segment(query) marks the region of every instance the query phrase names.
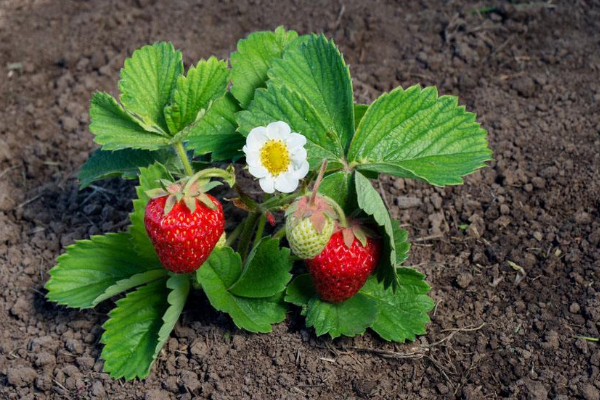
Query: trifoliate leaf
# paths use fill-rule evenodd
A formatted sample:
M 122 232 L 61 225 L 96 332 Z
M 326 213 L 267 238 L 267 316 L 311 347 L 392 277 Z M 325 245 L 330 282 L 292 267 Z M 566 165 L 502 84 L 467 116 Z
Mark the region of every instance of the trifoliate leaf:
M 186 76 L 180 75 L 177 80 L 177 84 L 174 92 L 172 101 L 165 109 L 165 118 L 170 131 L 173 135 L 180 131 L 197 120 L 201 110 L 207 110 L 211 102 L 221 97 L 225 94 L 228 82 L 229 72 L 226 61 L 219 61 L 214 56 L 206 60 L 201 60 L 196 66 L 189 69 Z
M 66 253 L 59 257 L 57 265 L 50 270 L 50 279 L 46 284 L 47 298 L 51 301 L 74 308 L 91 308 L 99 302 L 98 298 L 108 298 L 103 296 L 108 290 L 111 296 L 132 287 L 121 286 L 122 290 L 115 290 L 114 286 L 127 279 L 147 271 L 162 270 L 160 263 L 148 256 L 140 257 L 131 247 L 131 236 L 127 233 L 110 233 L 103 236 L 94 236 L 89 240 L 81 240 L 66 248 Z M 134 283 L 140 284 L 153 279 L 158 279 L 161 273 L 151 272 L 141 282 L 137 277 Z
M 261 87 L 264 87 L 267 80 L 267 72 L 271 65 L 273 60 L 281 57 L 286 46 L 298 36 L 296 32 L 291 30 L 286 32 L 283 27 L 279 27 L 273 32 L 269 31 L 257 32 L 252 33 L 245 39 L 238 41 L 237 51 L 231 54 L 232 73 L 231 78 L 233 85 L 230 91 L 244 108 L 248 106 L 254 95 L 255 90 Z
M 201 285 L 211 304 L 215 309 L 229 314 L 237 327 L 252 332 L 269 333 L 272 329 L 272 324 L 280 322 L 285 318 L 286 307 L 282 300 L 283 292 L 270 297 L 254 298 L 238 296 L 227 290 L 236 283 L 242 274 L 241 257 L 229 247 L 214 248 L 209 258 L 196 273 L 197 280 Z
M 121 96 L 120 100 L 127 110 L 140 118 L 148 129 L 153 129 L 164 132 L 169 131 L 165 118 L 164 110 L 171 99 L 179 77 L 183 72 L 182 54 L 174 49 L 173 44 L 161 42 L 146 46 L 136 50 L 130 58 L 126 59 L 124 67 L 121 71 L 121 78 L 119 85 Z
M 166 286 L 166 278 L 162 279 L 141 287 L 116 303 L 116 307 L 109 313 L 109 318 L 103 326 L 105 331 L 100 340 L 105 345 L 100 356 L 104 361 L 104 371 L 110 374 L 114 379 L 123 378 L 130 380 L 136 378 L 142 379 L 147 376 L 156 357 L 156 349 L 159 342 L 159 332 L 164 324 L 163 317 L 169 307 L 168 299 L 169 291 Z
M 162 179 L 173 181 L 172 177 L 162 164 L 156 163 L 146 168 L 140 168 L 139 185 L 136 189 L 138 198 L 132 201 L 134 210 L 130 215 L 131 225 L 128 232 L 131 234 L 133 246 L 140 256 L 150 257 L 158 263 L 158 257 L 154 248 L 146 232 L 144 220 L 146 206 L 150 198 L 146 192 L 152 189 L 162 188 L 160 181 Z
M 319 188 L 319 193 L 326 195 L 338 203 L 347 214 L 352 213 L 357 207 L 355 186 L 353 173 L 348 173 L 344 171 L 338 171 L 324 177 Z
M 246 137 L 252 129 L 259 126 L 267 126 L 270 122 L 284 121 L 291 127 L 292 131 L 304 135 L 308 141 L 305 146 L 308 156 L 308 161 L 312 170 L 319 169 L 324 159 L 328 159 L 328 166 L 332 169 L 340 169 L 343 165 L 341 161 L 344 157 L 339 140 L 321 121 L 314 108 L 306 99 L 296 92 L 292 91 L 285 87 L 277 87 L 270 84 L 266 89 L 258 89 L 252 102 L 247 110 L 239 112 L 236 117 L 239 125 L 239 132 Z
M 376 223 L 383 228 L 385 235 L 384 240 L 384 244 L 379 264 L 377 268 L 377 276 L 384 284 L 386 288 L 391 286 L 395 289 L 398 283 L 395 271 L 395 266 L 397 262 L 393 226 L 386 206 L 376 189 L 372 185 L 370 181 L 359 172 L 355 172 L 355 183 L 358 207 L 367 214 L 373 217 Z
M 240 109 L 233 97 L 229 93 L 224 96 L 214 101 L 203 117 L 190 127 L 186 137 L 187 142 L 186 147 L 194 150 L 194 155 L 199 155 L 212 153 L 212 160 L 217 161 L 230 160 L 240 155 L 241 150 L 245 143 L 244 137 L 237 132 L 237 124 L 235 119 L 235 115 Z
M 238 296 L 254 298 L 261 298 L 273 296 L 285 290 L 287 284 L 291 278 L 290 272 L 292 265 L 290 258 L 290 249 L 283 247 L 279 248 L 279 240 L 268 237 L 264 237 L 252 251 L 248 257 L 245 267 L 239 278 L 229 289 L 230 292 Z
M 314 297 L 309 301 L 306 313 L 306 323 L 307 327 L 314 327 L 317 337 L 328 333 L 333 339 L 343 335 L 351 337 L 364 333 L 367 328 L 374 322 L 377 317 L 378 308 L 372 299 L 358 292 L 357 294 L 341 303 L 331 303 L 320 300 L 318 297 Z
M 139 168 L 148 166 L 158 161 L 163 164 L 173 164 L 177 158 L 173 151 L 167 148 L 162 150 L 154 151 L 127 149 L 115 151 L 108 151 L 100 149 L 96 150 L 87 160 L 81 168 L 77 176 L 80 182 L 80 189 L 84 189 L 93 182 L 98 180 L 121 176 L 125 179 L 136 179 L 139 173 Z
M 359 293 L 370 298 L 376 302 L 379 313 L 371 328 L 385 340 L 403 342 L 407 340 L 415 341 L 415 335 L 426 333 L 425 325 L 431 321 L 427 313 L 432 310 L 434 306 L 433 300 L 425 294 L 431 289 L 424 279 L 424 275 L 412 269 L 406 268 L 399 268 L 397 272 L 400 284 L 394 292 L 391 288 L 384 289 L 383 285 L 373 277 L 368 280 Z
M 475 115 L 465 111 L 465 107 L 458 105 L 457 98 L 452 96 L 438 97 L 437 89 L 433 87 L 422 89 L 418 86 L 412 86 L 406 90 L 399 88 L 381 96 L 369 107 L 360 124 L 350 147 L 348 161 L 357 163 L 359 170 L 386 173 L 402 177 L 421 179 L 437 186 L 462 184 L 462 177 L 484 166 L 484 162 L 490 159 L 491 152 L 488 148 L 485 132 L 475 120 Z
M 119 150 L 129 148 L 138 149 L 155 150 L 168 145 L 168 137 L 157 133 L 144 130 L 137 120 L 127 113 L 117 102 L 113 97 L 106 93 L 102 92 L 97 92 L 92 95 L 90 114 L 91 121 L 90 130 L 94 135 L 94 141 L 99 144 L 103 145 L 103 150 Z
M 302 95 L 308 104 L 312 106 L 328 132 L 334 132 L 336 141 L 343 150 L 346 151 L 354 134 L 354 113 L 352 84 L 349 71 L 342 56 L 333 41 L 329 41 L 322 35 L 310 35 L 306 40 L 295 42 L 285 51 L 281 59 L 274 60 L 272 68 L 268 71 L 269 83 L 275 86 L 283 86 Z

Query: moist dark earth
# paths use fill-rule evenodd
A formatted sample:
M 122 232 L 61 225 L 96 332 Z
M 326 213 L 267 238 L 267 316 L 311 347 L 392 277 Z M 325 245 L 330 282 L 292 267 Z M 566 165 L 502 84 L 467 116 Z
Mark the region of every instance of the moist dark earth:
M 509 2 L 419 1 L 167 1 L 3 0 L 0 4 L 0 346 L 0 398 L 5 399 L 327 399 L 600 399 L 600 350 L 595 340 L 600 334 L 600 5 L 598 1 Z M 132 182 L 106 181 L 80 192 L 74 175 L 95 147 L 88 129 L 88 102 L 95 89 L 116 93 L 119 68 L 135 48 L 160 40 L 172 41 L 183 52 L 186 66 L 213 55 L 227 59 L 239 40 L 254 30 L 273 29 L 280 24 L 303 33 L 323 32 L 339 45 L 352 71 L 356 101 L 369 102 L 395 86 L 438 86 L 440 93 L 457 95 L 488 132 L 494 159 L 489 166 L 468 177 L 463 186 L 435 188 L 422 183 L 385 176 L 378 185 L 393 214 L 409 232 L 413 250 L 406 264 L 426 273 L 436 305 L 426 334 L 413 343 L 390 344 L 373 335 L 333 340 L 315 337 L 296 309 L 268 335 L 250 334 L 237 330 L 228 317 L 213 311 L 202 294 L 194 295 L 146 381 L 122 382 L 102 373 L 100 335 L 111 301 L 94 310 L 74 311 L 46 302 L 43 285 L 63 246 L 94 234 L 125 229 L 134 191 Z

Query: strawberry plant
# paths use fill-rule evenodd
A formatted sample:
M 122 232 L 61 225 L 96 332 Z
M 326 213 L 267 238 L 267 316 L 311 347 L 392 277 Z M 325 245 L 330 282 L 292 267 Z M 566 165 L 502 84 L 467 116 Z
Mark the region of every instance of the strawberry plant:
M 84 309 L 118 296 L 102 334 L 104 369 L 115 378 L 145 378 L 183 310 L 191 290 L 202 290 L 213 308 L 228 314 L 239 329 L 265 334 L 284 319 L 290 307 L 296 306 L 317 335 L 353 336 L 371 329 L 385 340 L 403 342 L 424 333 L 433 304 L 423 273 L 401 266 L 410 250 L 406 231 L 390 218 L 389 210 L 370 181 L 382 174 L 421 180 L 437 186 L 461 184 L 464 176 L 484 166 L 490 155 L 485 132 L 454 96 L 438 96 L 436 88 L 396 88 L 368 105 L 355 103 L 349 69 L 335 44 L 321 35 L 302 35 L 279 28 L 272 32 L 257 32 L 240 41 L 229 62 L 212 57 L 184 70 L 181 53 L 168 43 L 159 43 L 136 50 L 121 69 L 118 99 L 100 91 L 91 96 L 90 129 L 101 148 L 93 153 L 78 174 L 83 189 L 95 180 L 118 176 L 139 181 L 127 231 L 91 237 L 68 246 L 49 275 L 47 299 L 69 307 Z M 253 197 L 234 179 L 244 168 L 265 194 Z M 230 233 L 223 230 L 234 206 L 248 214 Z M 209 193 L 224 182 L 237 193 L 233 199 L 218 198 Z

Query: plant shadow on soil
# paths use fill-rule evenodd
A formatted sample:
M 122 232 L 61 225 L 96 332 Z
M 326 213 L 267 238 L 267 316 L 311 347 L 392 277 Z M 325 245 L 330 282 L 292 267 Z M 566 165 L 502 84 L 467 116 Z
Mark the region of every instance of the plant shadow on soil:
M 0 288 L 0 397 L 11 399 L 63 399 L 67 398 L 154 399 L 230 398 L 415 399 L 600 399 L 600 351 L 597 344 L 577 336 L 600 337 L 600 295 L 598 289 L 600 262 L 600 125 L 600 55 L 596 33 L 600 30 L 600 3 L 595 1 L 512 4 L 500 1 L 493 12 L 473 12 L 482 5 L 461 0 L 442 6 L 436 1 L 391 2 L 325 1 L 287 3 L 263 0 L 254 2 L 112 0 L 89 2 L 74 0 L 57 1 L 7 0 L 0 7 Z M 488 131 L 495 159 L 489 167 L 467 178 L 465 186 L 438 188 L 407 180 L 382 176 L 380 185 L 395 218 L 408 229 L 413 246 L 408 263 L 426 273 L 437 305 L 427 335 L 404 345 L 385 343 L 372 334 L 332 341 L 315 338 L 295 309 L 267 336 L 237 331 L 229 319 L 211 308 L 202 294 L 193 296 L 147 381 L 122 383 L 102 373 L 100 335 L 111 301 L 94 310 L 72 311 L 49 304 L 42 297 L 44 282 L 63 246 L 90 235 L 126 228 L 134 187 L 132 182 L 106 181 L 79 193 L 74 174 L 93 149 L 87 106 L 92 91 L 103 90 L 115 94 L 120 66 L 133 49 L 157 40 L 170 40 L 183 51 L 186 65 L 214 54 L 224 59 L 251 30 L 272 29 L 281 24 L 303 33 L 320 30 L 337 42 L 350 65 L 357 102 L 369 102 L 395 86 L 436 85 L 442 94 L 456 94 Z M 506 261 L 521 265 L 528 275 L 515 286 L 516 272 Z

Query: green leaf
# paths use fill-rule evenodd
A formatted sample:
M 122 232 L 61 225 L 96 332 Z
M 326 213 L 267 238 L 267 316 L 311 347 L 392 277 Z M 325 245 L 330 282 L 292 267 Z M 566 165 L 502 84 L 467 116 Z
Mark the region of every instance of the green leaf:
M 308 303 L 312 298 L 318 296 L 313 285 L 309 274 L 303 274 L 298 276 L 288 285 L 285 297 L 285 301 L 303 308 L 301 314 L 305 315 L 308 308 Z
M 131 277 L 117 281 L 115 284 L 107 288 L 102 295 L 101 295 L 94 300 L 92 306 L 95 306 L 101 302 L 117 295 L 135 287 L 140 286 L 164 277 L 169 273 L 165 268 L 159 268 L 132 275 Z
M 233 84 L 231 92 L 244 108 L 248 106 L 253 98 L 255 90 L 261 87 L 264 87 L 267 80 L 267 72 L 273 61 L 281 57 L 286 46 L 298 36 L 294 30 L 287 31 L 281 26 L 273 32 L 269 31 L 257 32 L 252 33 L 245 39 L 238 41 L 237 52 L 232 53 L 231 57 L 232 71 L 231 79 Z
M 457 98 L 452 96 L 442 96 L 438 98 L 437 91 L 434 87 L 422 89 L 418 86 L 413 86 L 405 90 L 398 88 L 381 96 L 369 107 L 358 128 L 349 150 L 349 161 L 357 164 L 359 170 L 386 173 L 402 177 L 421 179 L 437 186 L 462 184 L 462 177 L 484 166 L 491 154 L 486 141 L 486 133 L 475 120 L 475 115 L 465 111 L 465 107 L 459 106 Z
M 127 148 L 153 150 L 155 150 L 168 145 L 168 138 L 162 135 L 144 130 L 137 120 L 127 113 L 117 102 L 113 97 L 106 93 L 102 92 L 97 92 L 92 95 L 90 113 L 91 122 L 90 127 L 90 131 L 95 134 L 94 141 L 99 144 L 103 145 L 104 150 L 119 150 Z
M 335 134 L 331 133 L 321 121 L 312 105 L 299 94 L 284 87 L 269 86 L 265 89 L 258 89 L 252 102 L 247 110 L 239 112 L 236 117 L 239 125 L 239 132 L 246 137 L 252 129 L 259 126 L 267 126 L 270 122 L 283 121 L 289 124 L 292 130 L 305 136 L 307 140 L 306 148 L 308 156 L 308 161 L 312 170 L 319 168 L 325 158 L 329 161 L 329 169 L 340 169 L 343 165 L 340 160 L 344 158 L 343 151 Z
M 91 155 L 81 168 L 77 176 L 80 182 L 80 189 L 84 189 L 93 182 L 98 180 L 121 176 L 125 179 L 136 179 L 139 173 L 139 168 L 148 166 L 157 161 L 165 164 L 174 162 L 175 155 L 171 149 L 167 149 L 154 151 L 127 149 L 115 151 L 107 151 L 98 149 Z
M 140 168 L 139 184 L 136 188 L 138 198 L 133 201 L 133 205 L 134 211 L 130 214 L 131 224 L 128 231 L 131 234 L 133 246 L 140 256 L 144 256 L 150 258 L 159 262 L 156 252 L 146 232 L 144 221 L 145 210 L 147 204 L 150 199 L 146 193 L 148 190 L 161 188 L 160 179 L 172 180 L 172 177 L 163 165 L 156 163 L 146 168 Z
M 237 124 L 235 119 L 235 115 L 240 109 L 233 97 L 229 93 L 214 102 L 203 117 L 195 124 L 190 129 L 186 136 L 187 143 L 186 148 L 194 150 L 194 155 L 199 155 L 211 153 L 213 161 L 217 161 L 230 160 L 241 154 L 241 150 L 245 143 L 244 137 L 237 132 Z
M 377 271 L 377 276 L 384 284 L 386 288 L 391 286 L 395 289 L 398 283 L 395 271 L 395 266 L 397 262 L 393 228 L 389 213 L 383 201 L 377 191 L 372 185 L 370 181 L 359 172 L 355 172 L 355 184 L 357 197 L 357 201 L 359 208 L 369 215 L 373 217 L 376 223 L 383 228 L 385 235 L 383 249 Z
M 428 312 L 432 310 L 434 306 L 433 300 L 425 294 L 431 289 L 424 279 L 424 275 L 412 269 L 406 268 L 399 268 L 398 273 L 400 284 L 395 293 L 391 288 L 385 289 L 373 276 L 368 280 L 359 293 L 369 297 L 376 302 L 379 313 L 371 328 L 376 331 L 384 340 L 402 342 L 408 339 L 414 342 L 416 334 L 426 334 L 426 324 L 430 322 Z
M 102 351 L 101 356 L 104 361 L 104 371 L 116 379 L 124 377 L 127 381 L 136 378 L 144 379 L 148 374 L 156 356 L 156 350 L 159 340 L 159 333 L 164 324 L 163 317 L 169 307 L 168 298 L 169 292 L 166 286 L 166 279 L 161 279 L 139 288 L 116 303 L 116 307 L 109 313 L 109 318 L 103 326 L 105 330 L 100 341 L 105 345 Z
M 356 104 L 355 102 L 354 106 L 355 124 L 355 130 L 359 128 L 358 127 L 364 115 L 369 107 L 369 105 L 363 104 Z
M 66 253 L 59 257 L 57 265 L 49 271 L 50 278 L 46 285 L 48 291 L 47 298 L 51 301 L 74 308 L 89 308 L 94 306 L 107 291 L 111 291 L 111 296 L 116 293 L 113 286 L 123 280 L 144 272 L 163 268 L 160 264 L 148 257 L 140 257 L 131 247 L 130 243 L 131 237 L 126 233 L 110 233 L 103 236 L 94 236 L 89 240 L 81 240 L 66 248 Z
M 158 332 L 158 339 L 154 353 L 154 359 L 157 357 L 170 335 L 182 312 L 187 300 L 190 290 L 190 276 L 186 274 L 172 274 L 166 282 L 167 289 L 172 289 L 167 298 L 169 306 L 162 318 L 163 324 Z
M 284 52 L 282 59 L 278 59 L 273 62 L 273 66 L 269 71 L 270 84 L 277 86 L 284 86 L 300 94 L 305 98 L 307 103 L 313 106 L 328 132 L 333 132 L 337 142 L 345 152 L 354 134 L 354 113 L 352 84 L 348 67 L 346 66 L 343 58 L 333 41 L 329 41 L 322 35 L 310 35 L 307 39 L 292 46 Z
M 178 78 L 183 72 L 182 53 L 175 50 L 171 43 L 160 42 L 152 45 L 147 45 L 133 52 L 132 57 L 125 60 L 124 67 L 121 71 L 121 78 L 119 84 L 121 95 L 120 99 L 125 108 L 141 119 L 145 125 L 162 132 L 168 132 L 168 127 L 165 118 L 164 109 L 170 101 L 177 83 Z
M 230 292 L 228 288 L 234 285 L 242 273 L 240 256 L 229 247 L 214 248 L 209 258 L 196 273 L 197 280 L 201 285 L 211 304 L 215 309 L 229 314 L 237 327 L 252 332 L 269 333 L 272 329 L 272 324 L 284 321 L 286 308 L 282 300 L 282 292 L 271 297 L 253 298 L 238 296 Z
M 346 213 L 351 214 L 357 207 L 356 194 L 353 174 L 342 171 L 338 171 L 324 177 L 319 188 L 319 193 L 326 195 L 338 203 Z
M 284 247 L 280 248 L 278 239 L 268 237 L 264 237 L 252 251 L 248 257 L 245 268 L 238 279 L 228 290 L 234 295 L 255 298 L 261 298 L 273 296 L 284 291 L 291 278 L 290 271 L 292 267 L 292 263 L 290 257 L 290 250 Z
M 209 107 L 210 103 L 225 94 L 228 82 L 229 72 L 226 61 L 219 61 L 214 56 L 206 60 L 201 60 L 196 66 L 189 69 L 186 76 L 180 75 L 177 80 L 176 88 L 174 92 L 172 101 L 165 109 L 165 114 L 166 122 L 171 133 L 174 134 L 180 131 L 197 120 L 202 110 L 206 111 Z
M 375 302 L 370 298 L 358 292 L 351 298 L 340 303 L 331 303 L 323 301 L 316 297 L 310 299 L 306 313 L 306 323 L 307 327 L 314 327 L 317 337 L 328 333 L 332 338 L 336 338 L 342 335 L 352 337 L 364 333 L 366 329 L 376 320 L 378 309 Z
M 408 232 L 405 230 L 400 228 L 398 221 L 392 220 L 393 235 L 395 247 L 396 255 L 396 266 L 401 265 L 408 257 L 408 253 L 410 249 L 411 245 L 407 242 L 408 236 Z

